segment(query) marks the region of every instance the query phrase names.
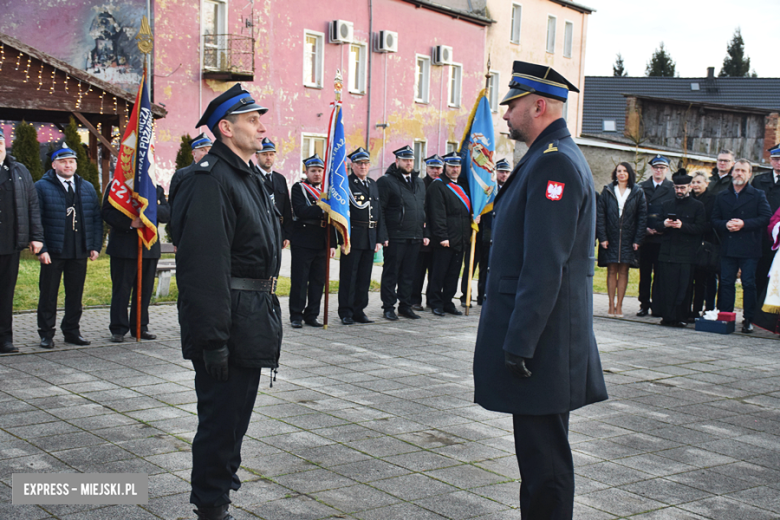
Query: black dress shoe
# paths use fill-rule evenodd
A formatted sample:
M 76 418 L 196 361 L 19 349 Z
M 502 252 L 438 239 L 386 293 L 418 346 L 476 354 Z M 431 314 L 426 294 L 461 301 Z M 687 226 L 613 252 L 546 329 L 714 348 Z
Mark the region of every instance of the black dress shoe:
M 323 327 L 323 324 L 319 322 L 316 318 L 312 318 L 310 319 L 305 319 L 304 322 L 306 324 L 313 327 Z
M 302 328 L 302 321 L 300 320 L 291 320 L 291 324 L 292 328 Z
M 342 317 L 341 320 L 342 324 L 345 325 L 351 325 L 355 323 L 355 321 L 350 317 Z
M 374 321 L 369 319 L 364 313 L 362 316 L 353 316 L 353 321 L 355 322 L 364 324 L 369 323 L 373 323 Z
M 140 336 L 142 340 L 153 340 L 157 338 L 158 337 L 154 334 L 150 333 L 147 331 L 141 331 L 141 336 Z M 135 335 L 135 334 L 130 333 L 133 338 L 137 337 Z
M 744 320 L 742 326 L 742 332 L 745 333 L 752 333 L 754 332 L 754 328 L 751 322 L 747 320 Z
M 92 343 L 88 340 L 87 340 L 80 335 L 73 336 L 65 336 L 64 341 L 67 343 L 77 345 L 89 345 Z
M 40 344 L 40 348 L 50 349 L 54 348 L 55 343 L 53 339 L 54 338 L 42 338 Z
M 433 314 L 437 316 L 445 316 L 445 312 L 441 309 L 437 308 L 433 308 L 432 311 Z
M 4 342 L 0 348 L 0 353 L 4 354 L 7 353 L 18 353 L 19 349 L 18 348 L 14 346 L 12 342 L 8 341 L 9 342 Z
M 640 317 L 644 317 L 648 315 L 649 314 L 649 310 L 645 308 L 641 308 L 639 312 L 637 312 L 636 316 Z
M 120 343 L 124 341 L 124 335 L 116 334 L 112 334 L 110 340 L 111 342 Z
M 448 308 L 444 307 L 444 312 L 450 314 L 454 315 L 459 316 L 463 314 L 462 312 L 458 310 L 453 306 L 454 307 Z
M 424 307 L 420 304 L 414 304 L 410 307 L 415 311 L 424 311 Z
M 409 309 L 399 309 L 399 310 L 398 314 L 405 317 L 409 319 L 418 319 L 421 317 L 415 313 L 411 308 L 407 308 Z
M 389 320 L 394 321 L 398 320 L 398 316 L 396 314 L 393 310 L 388 310 L 384 311 L 383 316 L 384 318 Z

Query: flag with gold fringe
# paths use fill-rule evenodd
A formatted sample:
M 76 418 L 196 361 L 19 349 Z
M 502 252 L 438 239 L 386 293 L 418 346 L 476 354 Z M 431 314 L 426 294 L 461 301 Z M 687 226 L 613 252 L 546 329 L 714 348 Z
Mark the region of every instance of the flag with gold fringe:
M 470 114 L 459 148 L 459 153 L 462 158 L 463 173 L 468 180 L 472 205 L 472 227 L 477 230 L 477 224 L 473 221 L 476 216 L 491 211 L 496 193 L 495 163 L 494 159 L 495 145 L 492 115 L 487 95 L 487 89 L 483 89 L 479 94 L 476 102 Z
M 330 222 L 342 236 L 343 240 L 344 253 L 349 254 L 351 245 L 350 240 L 350 219 L 349 200 L 350 194 L 346 164 L 346 144 L 342 119 L 342 112 L 341 102 L 336 102 L 331 115 L 326 150 L 325 173 L 323 181 L 321 198 L 318 204 L 328 216 Z

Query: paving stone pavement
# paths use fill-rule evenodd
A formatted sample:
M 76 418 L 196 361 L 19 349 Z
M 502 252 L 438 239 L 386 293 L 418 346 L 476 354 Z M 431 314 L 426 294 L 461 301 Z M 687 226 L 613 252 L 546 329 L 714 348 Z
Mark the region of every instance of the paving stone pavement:
M 333 296 L 329 329 L 285 329 L 281 370 L 272 389 L 265 373 L 243 450 L 242 488 L 232 495 L 236 519 L 262 518 L 268 520 L 343 518 L 366 520 L 415 519 L 518 519 L 518 472 L 509 416 L 488 412 L 473 404 L 471 362 L 480 307 L 469 316 L 437 318 L 426 312 L 420 320 L 383 321 L 377 295 L 373 293 L 369 314 L 377 323 L 346 327 L 338 324 Z M 577 474 L 576 519 L 780 519 L 780 341 L 742 335 L 722 336 L 596 316 L 594 322 L 611 400 L 572 412 L 570 434 Z M 150 328 L 160 336 L 153 342 L 109 343 L 108 309 L 85 310 L 82 331 L 94 343 L 87 348 L 64 345 L 59 334 L 55 351 L 38 349 L 34 314 L 16 314 L 14 325 L 19 354 L 0 357 L 0 518 L 47 519 L 194 519 L 189 503 L 190 446 L 197 424 L 192 367 L 181 358 L 175 305 L 152 306 Z M 149 474 L 149 503 L 141 506 L 12 506 L 10 485 L 13 472 L 74 472 L 140 472 Z M 604 297 L 596 296 L 596 309 L 606 306 Z

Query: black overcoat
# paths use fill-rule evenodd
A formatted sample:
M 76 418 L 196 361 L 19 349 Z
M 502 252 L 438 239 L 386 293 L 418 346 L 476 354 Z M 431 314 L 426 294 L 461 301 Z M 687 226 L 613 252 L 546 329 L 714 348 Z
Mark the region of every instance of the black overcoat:
M 426 219 L 433 248 L 441 247 L 440 242 L 448 240 L 450 249 L 457 251 L 468 249 L 470 245 L 471 229 L 471 214 L 461 199 L 450 189 L 449 185 L 454 184 L 461 188 L 468 198 L 468 189 L 461 186 L 457 183 L 453 183 L 446 175 L 442 175 L 439 179 L 431 183 L 426 192 Z
M 674 186 L 672 182 L 666 179 L 655 189 L 652 177 L 639 184 L 645 192 L 645 197 L 647 204 L 647 212 L 646 227 L 655 229 L 662 210 L 663 203 L 667 201 L 675 199 Z M 654 235 L 646 234 L 643 242 L 652 243 L 660 243 L 661 239 L 660 235 Z
M 683 264 L 694 264 L 696 260 L 696 254 L 702 242 L 704 231 L 708 225 L 704 204 L 690 196 L 685 198 L 665 202 L 662 208 L 662 217 L 664 221 L 670 214 L 674 214 L 682 223 L 681 228 L 665 228 L 662 220 L 657 225 L 657 229 L 664 232 L 661 242 L 658 260 L 663 262 Z
M 773 170 L 756 176 L 755 176 L 751 183 L 754 187 L 764 192 L 773 215 L 780 207 L 780 184 L 776 184 L 774 180 L 775 178 Z
M 746 184 L 737 197 L 732 185 L 718 194 L 715 200 L 711 221 L 721 240 L 721 256 L 743 258 L 760 258 L 762 254 L 762 238 L 771 217 L 772 213 L 764 192 Z M 727 231 L 726 223 L 733 218 L 744 220 L 744 227 L 738 231 L 734 232 Z
M 20 250 L 26 249 L 31 241 L 44 242 L 44 236 L 38 194 L 30 174 L 26 167 L 12 156 L 7 154 L 5 160 L 0 165 L 4 169 L 8 171 L 12 179 L 14 194 L 15 226 L 15 244 L 8 244 L 9 248 Z
M 531 146 L 496 197 L 493 227 L 493 244 L 489 262 L 486 295 L 481 313 L 474 359 L 475 401 L 486 409 L 515 414 L 543 415 L 564 413 L 608 398 L 593 328 L 593 300 L 594 246 L 596 211 L 592 175 L 585 159 L 573 141 L 563 118 L 548 127 Z M 527 359 L 532 376 L 524 379 L 516 376 L 505 366 L 505 350 Z
M 138 233 L 136 229 L 130 227 L 132 219 L 114 207 L 108 200 L 109 191 L 107 189 L 102 202 L 101 215 L 103 220 L 110 225 L 110 230 L 106 252 L 110 256 L 117 258 L 133 259 L 137 258 L 138 244 Z M 156 186 L 157 202 L 157 224 L 166 223 L 170 221 L 170 207 L 167 201 L 162 187 Z M 160 238 L 158 234 L 158 239 L 149 250 L 142 245 L 142 257 L 158 259 L 161 257 Z
M 280 215 L 280 221 L 285 240 L 290 240 L 293 232 L 293 225 L 290 195 L 288 188 L 286 179 L 282 174 L 275 171 L 271 172 L 270 177 L 263 174 L 259 167 L 255 166 L 255 168 L 262 177 L 274 203 Z
M 382 215 L 378 187 L 376 181 L 368 177 L 365 179 L 368 186 L 364 185 L 355 174 L 351 174 L 348 178 L 349 185 L 352 195 L 356 202 L 362 205 L 367 203 L 368 207 L 361 209 L 357 207 L 350 201 L 350 229 L 351 250 L 374 250 L 377 243 L 382 244 L 387 240 L 387 233 Z M 339 235 L 340 244 L 343 238 Z
M 604 186 L 603 190 L 597 204 L 597 235 L 599 242 L 608 241 L 608 247 L 600 252 L 601 258 L 607 263 L 614 263 L 633 264 L 640 252 L 633 250 L 633 244 L 641 245 L 646 233 L 646 220 L 647 211 L 644 190 L 637 185 L 633 186 L 624 205 L 622 215 L 620 212 L 614 184 L 609 184 Z

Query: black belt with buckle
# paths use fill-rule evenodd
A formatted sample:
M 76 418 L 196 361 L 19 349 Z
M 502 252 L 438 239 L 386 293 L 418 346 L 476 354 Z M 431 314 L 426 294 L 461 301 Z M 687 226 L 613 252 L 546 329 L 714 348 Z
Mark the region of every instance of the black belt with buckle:
M 351 221 L 351 223 L 359 227 L 367 227 L 371 229 L 376 228 L 378 222 L 376 221 Z
M 274 294 L 277 286 L 277 278 L 274 277 L 269 279 L 259 279 L 239 278 L 231 277 L 230 284 L 231 289 L 248 291 L 267 292 Z
M 320 227 L 326 227 L 326 223 L 325 220 L 298 220 L 303 224 L 310 225 Z

